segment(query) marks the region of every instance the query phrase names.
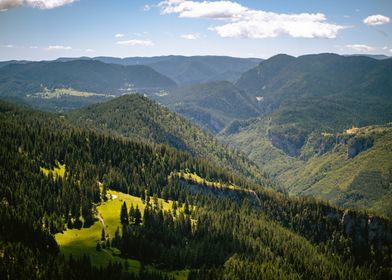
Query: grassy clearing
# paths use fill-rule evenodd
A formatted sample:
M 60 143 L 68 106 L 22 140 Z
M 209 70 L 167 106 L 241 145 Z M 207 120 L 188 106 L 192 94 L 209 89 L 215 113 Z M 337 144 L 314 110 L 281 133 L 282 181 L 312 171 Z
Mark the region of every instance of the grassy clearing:
M 52 169 L 53 170 L 42 167 L 40 167 L 40 171 L 46 176 L 48 176 L 50 172 L 54 176 L 64 177 L 66 169 L 66 168 L 65 164 L 61 164 L 60 162 L 56 161 L 56 165 L 58 165 Z
M 205 185 L 209 187 L 220 188 L 231 189 L 236 190 L 240 190 L 241 188 L 235 184 L 229 183 L 216 182 L 207 180 L 201 177 L 195 173 L 182 172 L 178 172 L 177 175 L 178 176 L 183 179 L 187 181 L 190 181 L 196 184 L 203 185 Z
M 83 97 L 90 97 L 94 96 L 101 97 L 114 97 L 114 95 L 103 94 L 88 92 L 80 91 L 70 88 L 58 88 L 51 90 L 44 88 L 43 92 L 39 92 L 34 95 L 44 99 L 49 99 L 60 98 L 64 96 Z
M 64 233 L 59 233 L 55 235 L 56 240 L 60 247 L 61 253 L 68 257 L 71 255 L 75 257 L 80 257 L 86 254 L 90 257 L 93 265 L 100 266 L 105 266 L 114 261 L 127 262 L 129 272 L 138 273 L 140 266 L 140 261 L 132 259 L 124 259 L 120 257 L 120 250 L 113 248 L 108 248 L 104 249 L 100 252 L 96 251 L 96 243 L 100 240 L 102 231 L 102 226 L 101 222 L 97 220 L 91 227 L 87 228 L 66 230 Z M 103 218 L 105 225 L 105 234 L 111 239 L 114 235 L 117 228 L 121 228 L 120 219 L 120 212 L 123 202 L 126 202 L 128 210 L 132 204 L 138 207 L 143 214 L 145 206 L 142 202 L 141 198 L 110 190 L 108 193 L 111 199 L 97 206 L 97 213 Z M 188 273 L 185 269 L 178 271 L 167 272 L 177 279 L 186 279 Z M 158 199 L 158 203 L 162 205 L 162 209 L 169 212 L 172 208 L 173 201 L 166 202 L 162 199 Z M 155 270 L 154 266 L 148 265 L 147 269 Z

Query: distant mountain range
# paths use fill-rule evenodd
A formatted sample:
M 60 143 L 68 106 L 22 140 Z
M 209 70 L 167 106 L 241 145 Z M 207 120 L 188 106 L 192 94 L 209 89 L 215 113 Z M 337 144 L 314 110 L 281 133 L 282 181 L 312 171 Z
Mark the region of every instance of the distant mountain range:
M 152 68 L 158 72 L 172 79 L 179 85 L 185 85 L 223 80 L 235 82 L 242 73 L 256 66 L 263 59 L 253 58 L 239 58 L 223 56 L 176 56 L 172 55 L 170 56 L 144 57 L 130 57 L 126 58 L 106 57 L 98 57 L 90 58 L 86 57 L 76 58 L 60 58 L 56 61 L 91 60 L 95 60 L 110 64 L 129 65 L 146 65 Z
M 382 133 L 372 128 L 392 122 L 392 59 L 378 56 L 374 57 L 357 55 L 343 56 L 332 54 L 323 54 L 294 57 L 281 54 L 265 60 L 207 56 L 193 57 L 172 56 L 145 58 L 61 58 L 56 61 L 30 63 L 25 61 L 0 64 L 0 97 L 49 110 L 64 111 L 106 101 L 123 94 L 139 92 L 180 114 L 209 133 L 216 135 L 219 140 L 241 151 L 262 170 L 268 173 L 292 194 L 309 195 L 328 200 L 345 207 L 365 207 L 389 215 L 387 201 L 391 195 L 389 163 L 368 164 L 390 153 L 386 149 L 389 143 L 383 133 L 389 134 L 390 127 L 385 127 Z M 100 130 L 157 144 L 166 143 L 201 156 L 211 155 L 229 167 L 230 161 L 242 158 L 224 156 L 213 148 L 214 142 L 199 131 L 189 128 L 183 120 L 157 105 L 146 105 L 146 100 L 135 103 L 134 97 L 123 97 L 104 104 L 96 105 L 70 113 L 69 117 L 79 125 L 92 126 Z M 352 141 L 361 146 L 366 139 L 373 142 L 367 151 L 361 150 L 358 156 L 350 157 L 348 151 Z M 340 136 L 353 126 L 362 128 L 357 142 L 357 137 Z M 135 121 L 136 114 L 140 115 L 139 121 Z M 233 164 L 246 169 L 245 165 Z M 177 129 L 173 122 L 179 124 Z
M 52 62 L 37 62 L 18 64 L 10 64 L 0 68 L 0 94 L 15 96 L 38 92 L 44 88 L 54 89 L 57 88 L 72 88 L 78 90 L 99 93 L 109 93 L 118 95 L 129 90 L 128 88 L 136 89 L 151 88 L 167 88 L 176 86 L 175 82 L 157 72 L 149 67 L 142 65 L 137 65 L 125 66 L 112 64 L 108 64 L 97 61 L 79 60 L 73 60 L 75 61 L 63 62 L 56 61 Z

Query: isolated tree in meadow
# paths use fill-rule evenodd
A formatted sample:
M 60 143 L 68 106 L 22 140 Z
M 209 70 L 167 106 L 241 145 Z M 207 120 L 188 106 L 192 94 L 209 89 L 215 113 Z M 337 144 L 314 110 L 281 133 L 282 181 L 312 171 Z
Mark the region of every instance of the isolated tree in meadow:
M 125 226 L 129 224 L 129 220 L 127 206 L 125 201 L 124 201 L 122 206 L 121 208 L 120 217 L 120 221 L 123 226 Z

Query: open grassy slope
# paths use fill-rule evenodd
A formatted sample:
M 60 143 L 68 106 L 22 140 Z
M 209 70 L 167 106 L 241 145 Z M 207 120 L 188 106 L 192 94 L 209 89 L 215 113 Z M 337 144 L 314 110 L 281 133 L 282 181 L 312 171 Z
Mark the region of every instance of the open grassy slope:
M 97 219 L 95 223 L 90 228 L 74 229 L 68 229 L 62 233 L 55 234 L 56 240 L 60 247 L 61 253 L 68 257 L 71 255 L 74 257 L 80 257 L 85 254 L 90 257 L 93 265 L 98 266 L 107 266 L 110 262 L 119 261 L 128 263 L 129 272 L 138 273 L 141 265 L 138 260 L 121 258 L 119 249 L 113 248 L 104 248 L 99 253 L 96 249 L 97 242 L 101 240 L 102 227 L 102 223 Z M 105 226 L 104 228 L 107 238 L 112 239 L 117 228 L 121 229 L 120 216 L 121 205 L 125 202 L 128 208 L 132 205 L 139 208 L 143 214 L 145 206 L 140 198 L 119 192 L 113 191 L 108 191 L 109 200 L 100 204 L 97 208 L 97 214 L 103 219 Z M 181 271 L 173 271 L 169 273 L 177 279 L 186 279 L 187 273 L 185 269 Z M 172 207 L 173 201 L 166 202 L 162 199 L 158 199 L 164 211 L 171 211 Z M 157 269 L 152 266 L 148 266 L 147 269 Z

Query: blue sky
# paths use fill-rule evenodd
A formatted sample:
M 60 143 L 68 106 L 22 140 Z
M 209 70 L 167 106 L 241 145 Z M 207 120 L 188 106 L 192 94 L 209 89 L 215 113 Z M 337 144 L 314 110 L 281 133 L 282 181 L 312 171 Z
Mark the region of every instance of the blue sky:
M 256 57 L 267 58 L 279 53 L 285 53 L 297 56 L 303 54 L 329 52 L 344 54 L 362 53 L 392 55 L 392 0 L 311 0 L 209 1 L 168 0 L 164 1 L 124 0 L 0 0 L 0 60 L 19 59 L 37 60 L 52 59 L 63 56 L 69 57 L 82 56 L 112 56 L 121 57 L 167 55 L 171 54 L 190 55 L 226 55 L 242 57 Z

